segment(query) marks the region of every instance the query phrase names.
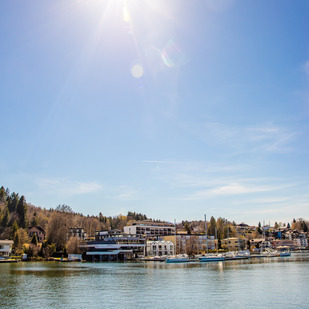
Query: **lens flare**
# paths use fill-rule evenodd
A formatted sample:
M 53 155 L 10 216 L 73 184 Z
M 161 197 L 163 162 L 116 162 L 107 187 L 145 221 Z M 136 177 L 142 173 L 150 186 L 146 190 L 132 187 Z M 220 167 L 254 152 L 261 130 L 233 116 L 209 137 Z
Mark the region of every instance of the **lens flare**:
M 171 67 L 178 67 L 183 65 L 188 62 L 187 61 L 187 57 L 186 56 L 176 44 L 173 40 L 169 40 L 167 44 L 165 46 L 161 54 L 162 59 L 166 66 Z
M 128 10 L 125 5 L 123 8 L 122 15 L 123 13 L 123 18 L 124 22 L 125 22 L 129 23 L 130 21 L 130 15 Z
M 133 77 L 138 78 L 142 77 L 144 73 L 143 67 L 139 64 L 134 64 L 136 65 L 133 65 L 131 69 L 131 73 Z

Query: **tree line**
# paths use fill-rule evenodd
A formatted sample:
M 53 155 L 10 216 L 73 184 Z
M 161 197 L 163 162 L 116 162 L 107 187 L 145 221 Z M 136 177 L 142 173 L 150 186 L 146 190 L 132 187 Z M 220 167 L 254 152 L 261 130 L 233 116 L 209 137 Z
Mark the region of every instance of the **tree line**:
M 76 247 L 76 240 L 68 239 L 68 234 L 69 228 L 76 227 L 83 228 L 87 235 L 93 236 L 95 231 L 115 229 L 123 230 L 123 227 L 133 221 L 140 220 L 152 220 L 144 214 L 129 211 L 127 215 L 105 216 L 100 212 L 98 216 L 92 216 L 74 212 L 70 206 L 63 204 L 58 205 L 55 209 L 51 208 L 49 209 L 38 207 L 26 202 L 25 196 L 14 192 L 11 193 L 9 189 L 2 186 L 0 189 L 0 239 L 9 239 L 14 241 L 14 254 L 20 254 L 24 251 L 30 255 L 40 255 L 43 257 L 49 257 L 55 252 L 66 252 L 68 249 Z M 33 226 L 40 227 L 46 231 L 46 239 L 42 245 L 38 244 L 37 238 L 35 234 L 29 239 L 27 229 Z M 23 245 L 30 244 L 25 248 Z
M 10 239 L 14 241 L 14 253 L 19 254 L 26 251 L 29 255 L 39 255 L 43 257 L 51 256 L 55 252 L 77 251 L 78 244 L 76 239 L 68 239 L 68 234 L 69 228 L 78 227 L 84 229 L 88 236 L 93 236 L 95 231 L 115 229 L 122 230 L 124 226 L 129 224 L 134 221 L 149 220 L 155 222 L 165 222 L 161 220 L 154 220 L 141 213 L 128 211 L 127 215 L 105 216 L 100 212 L 98 216 L 86 216 L 80 213 L 75 213 L 70 206 L 63 204 L 58 205 L 54 210 L 53 208 L 47 209 L 38 207 L 26 202 L 25 196 L 14 192 L 12 193 L 7 189 L 2 186 L 0 189 L 0 239 Z M 216 219 L 212 216 L 207 223 L 207 234 L 210 236 L 216 236 L 219 242 L 223 239 L 229 237 L 239 237 L 241 232 L 237 228 L 235 221 L 231 221 L 220 217 Z M 187 234 L 205 234 L 205 222 L 201 220 L 197 221 L 183 221 L 177 224 L 177 231 L 181 230 L 185 230 Z M 39 244 L 35 234 L 30 240 L 28 236 L 27 228 L 33 226 L 37 227 L 39 226 L 46 231 L 46 239 L 42 245 Z M 309 223 L 303 219 L 293 220 L 292 225 L 292 229 L 308 231 Z M 252 238 L 256 238 L 263 233 L 260 222 L 257 227 L 256 231 L 252 232 Z M 282 224 L 275 223 L 275 227 L 280 227 Z M 30 244 L 25 248 L 23 245 Z M 289 222 L 287 227 L 290 227 Z

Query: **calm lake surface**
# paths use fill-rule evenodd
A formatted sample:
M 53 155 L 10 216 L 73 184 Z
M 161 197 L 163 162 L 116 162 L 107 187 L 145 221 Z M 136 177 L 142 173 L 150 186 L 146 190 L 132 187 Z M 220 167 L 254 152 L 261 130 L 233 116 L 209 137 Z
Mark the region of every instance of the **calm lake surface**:
M 309 308 L 309 253 L 293 253 L 291 257 L 279 258 L 270 258 L 208 263 L 170 264 L 159 262 L 94 263 L 70 263 L 44 262 L 0 264 L 0 308 L 148 308 L 291 308 Z

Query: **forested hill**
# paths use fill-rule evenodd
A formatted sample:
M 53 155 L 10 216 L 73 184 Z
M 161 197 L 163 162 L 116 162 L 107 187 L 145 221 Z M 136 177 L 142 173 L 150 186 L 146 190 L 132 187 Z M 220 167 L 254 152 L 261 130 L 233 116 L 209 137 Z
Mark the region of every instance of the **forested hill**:
M 88 235 L 96 230 L 121 229 L 131 221 L 138 220 L 151 220 L 144 214 L 129 211 L 127 215 L 105 216 L 100 212 L 97 216 L 86 216 L 80 213 L 75 213 L 69 205 L 59 205 L 54 209 L 49 209 L 38 207 L 26 202 L 25 196 L 15 192 L 11 193 L 9 189 L 5 189 L 2 185 L 0 189 L 0 239 L 13 239 L 18 230 L 20 234 L 26 234 L 20 231 L 25 229 L 30 226 L 41 226 L 47 233 L 48 238 L 50 233 L 57 225 L 57 229 L 65 229 L 66 231 L 70 227 L 83 227 Z
M 59 243 L 59 248 L 64 243 L 60 239 L 65 238 L 70 227 L 82 227 L 88 235 L 93 235 L 94 231 L 103 230 L 116 229 L 123 230 L 124 226 L 135 220 L 150 220 L 156 222 L 165 222 L 160 220 L 153 220 L 144 214 L 129 211 L 127 215 L 105 216 L 100 212 L 97 216 L 86 216 L 80 213 L 75 213 L 69 205 L 59 205 L 54 209 L 49 209 L 38 207 L 26 202 L 25 196 L 15 192 L 11 193 L 9 189 L 5 189 L 2 185 L 0 189 L 0 239 L 15 239 L 17 234 L 21 242 L 28 242 L 26 229 L 30 226 L 40 226 L 46 231 L 48 243 Z M 216 231 L 218 239 L 237 236 L 236 223 L 220 217 L 216 219 L 212 216 L 208 222 L 207 235 L 215 235 Z M 181 233 L 181 229 L 188 234 L 205 233 L 205 224 L 203 220 L 198 221 L 183 221 L 177 224 L 177 231 Z M 309 223 L 303 219 L 293 220 L 291 228 L 308 231 Z M 262 234 L 259 223 L 256 234 Z M 255 237 L 259 235 L 251 235 Z

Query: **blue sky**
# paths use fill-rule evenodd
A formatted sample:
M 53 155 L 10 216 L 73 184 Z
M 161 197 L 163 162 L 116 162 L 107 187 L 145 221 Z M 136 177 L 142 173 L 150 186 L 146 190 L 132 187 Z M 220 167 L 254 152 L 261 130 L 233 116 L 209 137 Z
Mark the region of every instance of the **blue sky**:
M 0 100 L 2 141 L 0 155 L 0 184 L 26 196 L 28 202 L 46 208 L 55 207 L 59 204 L 69 204 L 74 211 L 92 215 L 101 212 L 106 215 L 126 214 L 128 210 L 144 213 L 150 217 L 174 221 L 203 219 L 204 214 L 252 224 L 260 222 L 289 222 L 294 218 L 309 219 L 309 164 L 308 160 L 309 140 L 309 1 L 181 0 L 51 0 L 13 1 L 5 0 L 0 3 L 0 39 L 1 49 Z

